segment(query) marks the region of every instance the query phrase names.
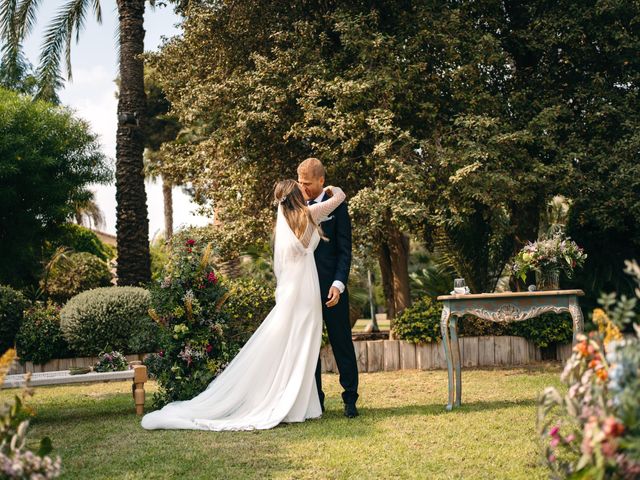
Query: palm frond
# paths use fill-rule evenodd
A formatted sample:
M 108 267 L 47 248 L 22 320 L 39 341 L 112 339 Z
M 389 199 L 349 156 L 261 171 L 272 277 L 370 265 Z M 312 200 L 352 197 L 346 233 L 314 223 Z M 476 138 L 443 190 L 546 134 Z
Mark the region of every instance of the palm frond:
M 15 29 L 16 11 L 17 13 L 18 5 L 17 0 L 0 0 L 0 32 L 4 41 L 8 41 L 17 33 Z
M 96 20 L 99 24 L 102 24 L 102 12 L 101 7 L 100 0 L 94 0 L 93 3 L 93 8 Z
M 16 25 L 20 39 L 23 40 L 30 34 L 37 21 L 37 12 L 43 0 L 22 0 L 18 7 L 16 14 Z
M 60 65 L 64 51 L 67 74 L 67 79 L 72 80 L 71 56 L 71 42 L 75 31 L 77 41 L 86 21 L 87 9 L 91 3 L 98 21 L 101 21 L 101 11 L 98 0 L 71 0 L 60 9 L 45 32 L 45 37 L 40 57 L 40 65 L 38 69 L 38 78 L 42 90 L 47 86 L 55 85 L 61 82 Z

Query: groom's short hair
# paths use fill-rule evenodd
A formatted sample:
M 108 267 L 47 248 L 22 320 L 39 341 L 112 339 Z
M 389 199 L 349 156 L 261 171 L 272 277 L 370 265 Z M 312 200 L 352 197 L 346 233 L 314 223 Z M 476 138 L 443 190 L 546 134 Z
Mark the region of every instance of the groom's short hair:
M 297 169 L 298 173 L 303 172 L 310 175 L 315 178 L 325 177 L 325 169 L 322 163 L 318 158 L 310 157 L 301 162 Z

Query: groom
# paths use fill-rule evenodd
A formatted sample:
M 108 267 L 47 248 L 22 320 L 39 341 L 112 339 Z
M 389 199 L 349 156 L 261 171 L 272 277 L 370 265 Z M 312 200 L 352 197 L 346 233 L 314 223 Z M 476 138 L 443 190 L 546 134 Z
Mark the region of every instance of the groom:
M 342 203 L 321 225 L 324 235 L 329 241 L 321 241 L 314 253 L 319 278 L 320 290 L 323 301 L 323 317 L 327 330 L 329 339 L 339 372 L 339 380 L 343 388 L 344 414 L 350 418 L 358 416 L 356 405 L 358 397 L 358 372 L 354 348 L 351 335 L 348 292 L 346 288 L 351 262 L 351 223 L 346 204 Z M 298 180 L 306 200 L 310 205 L 330 198 L 324 193 L 325 170 L 319 159 L 309 158 L 301 163 L 297 169 Z M 324 394 L 321 383 L 321 364 L 319 359 L 316 370 L 316 383 L 323 412 L 324 410 Z

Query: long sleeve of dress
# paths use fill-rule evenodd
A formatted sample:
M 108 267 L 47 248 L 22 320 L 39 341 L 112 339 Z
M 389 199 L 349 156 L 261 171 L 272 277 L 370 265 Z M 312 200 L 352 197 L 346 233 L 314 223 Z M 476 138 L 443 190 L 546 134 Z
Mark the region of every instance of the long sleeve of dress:
M 317 224 L 323 218 L 327 216 L 335 210 L 346 198 L 346 196 L 342 189 L 338 187 L 332 187 L 333 196 L 325 201 L 309 206 L 309 210 L 313 219 Z

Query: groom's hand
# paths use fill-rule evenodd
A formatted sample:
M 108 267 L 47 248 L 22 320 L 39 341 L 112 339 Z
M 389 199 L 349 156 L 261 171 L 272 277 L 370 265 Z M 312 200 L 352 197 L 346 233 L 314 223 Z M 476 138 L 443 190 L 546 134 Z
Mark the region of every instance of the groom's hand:
M 340 296 L 340 292 L 338 288 L 334 286 L 332 286 L 329 291 L 328 298 L 327 296 L 328 300 L 326 303 L 327 308 L 328 307 L 332 307 L 339 303 Z

